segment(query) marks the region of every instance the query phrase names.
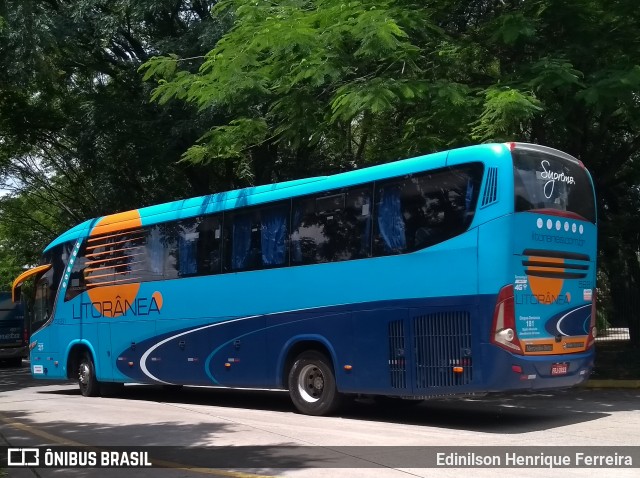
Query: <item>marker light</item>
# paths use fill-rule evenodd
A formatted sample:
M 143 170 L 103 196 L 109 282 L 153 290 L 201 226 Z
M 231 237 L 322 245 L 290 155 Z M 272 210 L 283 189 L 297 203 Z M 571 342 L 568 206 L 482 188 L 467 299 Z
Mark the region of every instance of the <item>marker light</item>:
M 457 366 L 453 367 L 453 372 L 456 373 L 462 373 L 464 372 L 464 368 L 462 367 Z

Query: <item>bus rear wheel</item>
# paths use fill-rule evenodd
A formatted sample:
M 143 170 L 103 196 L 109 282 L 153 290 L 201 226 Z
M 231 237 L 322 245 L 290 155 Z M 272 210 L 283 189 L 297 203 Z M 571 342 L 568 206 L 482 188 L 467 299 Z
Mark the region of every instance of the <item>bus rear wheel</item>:
M 305 414 L 318 416 L 329 414 L 337 409 L 341 402 L 342 397 L 337 390 L 335 376 L 329 359 L 322 353 L 315 351 L 307 351 L 297 357 L 289 373 L 288 379 L 289 391 L 292 402 L 299 411 Z
M 100 392 L 100 384 L 97 379 L 95 371 L 95 367 L 92 359 L 90 355 L 84 354 L 80 360 L 78 375 L 78 381 L 80 390 L 83 396 L 90 397 L 98 396 Z

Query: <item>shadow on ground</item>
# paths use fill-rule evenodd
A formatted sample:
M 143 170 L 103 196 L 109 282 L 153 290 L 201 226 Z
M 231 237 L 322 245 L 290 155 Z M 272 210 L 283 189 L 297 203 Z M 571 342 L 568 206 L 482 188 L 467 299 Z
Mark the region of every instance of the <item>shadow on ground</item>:
M 599 419 L 608 416 L 614 411 L 640 410 L 640 391 L 572 389 L 564 391 L 511 395 L 497 395 L 474 399 L 464 398 L 454 398 L 423 401 L 416 404 L 410 401 L 398 400 L 382 404 L 370 398 L 359 398 L 348 402 L 336 415 L 345 419 L 382 422 L 470 431 L 495 434 L 520 434 L 555 428 Z M 180 390 L 166 390 L 159 386 L 137 385 L 127 385 L 121 393 L 111 398 L 124 401 L 130 400 L 254 410 L 271 411 L 290 414 L 296 412 L 286 391 L 238 390 L 201 387 L 185 387 Z M 49 395 L 79 395 L 77 388 L 58 389 L 40 392 Z
M 394 423 L 496 434 L 518 434 L 551 429 L 594 420 L 605 417 L 616 411 L 640 410 L 640 390 L 597 390 L 577 388 L 569 390 L 506 395 L 491 395 L 480 398 L 454 398 L 431 400 L 417 403 L 401 400 L 392 401 L 381 404 L 369 398 L 359 398 L 351 401 L 336 415 L 345 419 Z M 121 401 L 124 407 L 127 401 L 150 401 L 164 403 L 269 411 L 291 414 L 296 412 L 286 391 L 248 390 L 238 390 L 204 387 L 185 387 L 178 390 L 166 389 L 160 386 L 138 385 L 127 385 L 121 392 L 108 399 Z M 0 398 L 4 392 L 31 387 L 41 387 L 37 394 L 53 397 L 61 395 L 79 396 L 80 392 L 73 382 L 50 382 L 31 379 L 28 367 L 0 370 Z M 90 402 L 93 398 L 81 398 Z

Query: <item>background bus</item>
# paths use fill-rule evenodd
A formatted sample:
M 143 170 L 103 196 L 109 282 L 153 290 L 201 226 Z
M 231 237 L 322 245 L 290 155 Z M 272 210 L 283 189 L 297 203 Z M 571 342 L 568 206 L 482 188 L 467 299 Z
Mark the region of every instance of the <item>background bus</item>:
M 25 322 L 24 313 L 24 303 L 12 303 L 11 292 L 0 292 L 0 361 L 17 366 L 21 364 L 23 358 L 26 358 L 28 353 L 27 346 L 28 335 Z
M 581 162 L 563 152 L 539 146 L 515 143 L 474 146 L 329 176 L 256 187 L 154 206 L 87 221 L 64 233 L 46 248 L 41 265 L 14 281 L 16 291 L 30 275 L 36 278 L 34 320 L 43 325 L 31 338 L 31 369 L 35 378 L 76 378 L 84 395 L 96 395 L 109 384 L 129 382 L 289 389 L 295 407 L 305 413 L 323 415 L 334 410 L 346 394 L 367 394 L 420 399 L 436 396 L 575 386 L 589 376 L 593 361 L 596 241 L 595 199 L 591 179 Z

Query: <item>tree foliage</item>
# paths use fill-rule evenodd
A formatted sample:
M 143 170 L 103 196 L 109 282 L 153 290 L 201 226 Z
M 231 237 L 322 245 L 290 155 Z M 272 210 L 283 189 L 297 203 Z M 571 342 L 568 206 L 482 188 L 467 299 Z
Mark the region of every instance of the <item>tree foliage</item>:
M 144 79 L 158 78 L 152 98 L 162 104 L 176 98 L 198 106 L 200 110 L 211 110 L 221 114 L 223 122 L 215 125 L 184 157 L 185 161 L 212 162 L 234 150 L 236 160 L 250 161 L 263 173 L 255 178 L 257 182 L 266 182 L 310 167 L 320 171 L 332 168 L 366 164 L 370 160 L 386 160 L 390 158 L 369 154 L 382 125 L 395 115 L 400 115 L 407 108 L 418 108 L 425 100 L 433 83 L 421 66 L 421 47 L 412 39 L 429 42 L 441 33 L 429 18 L 429 10 L 424 6 L 413 12 L 389 0 L 343 2 L 335 0 L 273 2 L 236 0 L 219 2 L 212 14 L 232 21 L 232 27 L 205 57 L 197 73 L 177 68 L 179 59 L 174 56 L 154 57 L 143 66 Z M 267 127 L 258 134 L 252 131 L 257 125 Z M 445 103 L 447 96 L 438 96 Z
M 40 250 L 59 233 L 84 219 L 209 190 L 214 175 L 193 166 L 176 164 L 183 150 L 204 131 L 200 122 L 207 119 L 183 104 L 163 109 L 149 103 L 150 88 L 141 81 L 136 69 L 152 55 L 169 50 L 189 54 L 214 46 L 219 33 L 209 13 L 212 3 L 205 1 L 115 1 L 82 0 L 77 2 L 21 0 L 0 2 L 0 15 L 4 18 L 0 32 L 0 176 L 5 194 L 0 200 L 0 263 L 5 255 L 17 269 L 34 262 Z M 14 274 L 8 274 L 2 277 L 6 284 Z
M 0 246 L 24 263 L 29 255 L 15 244 L 19 239 L 37 251 L 54 233 L 83 218 L 187 195 L 337 171 L 478 142 L 521 140 L 557 147 L 581 159 L 592 173 L 598 195 L 600 231 L 600 272 L 611 317 L 621 315 L 627 296 L 639 288 L 640 134 L 640 13 L 632 0 L 447 0 L 431 1 L 401 0 L 153 0 L 8 1 L 0 2 L 0 48 L 4 64 L 0 72 L 0 174 L 13 194 L 1 200 Z M 11 227 L 28 218 L 37 235 L 27 238 Z

